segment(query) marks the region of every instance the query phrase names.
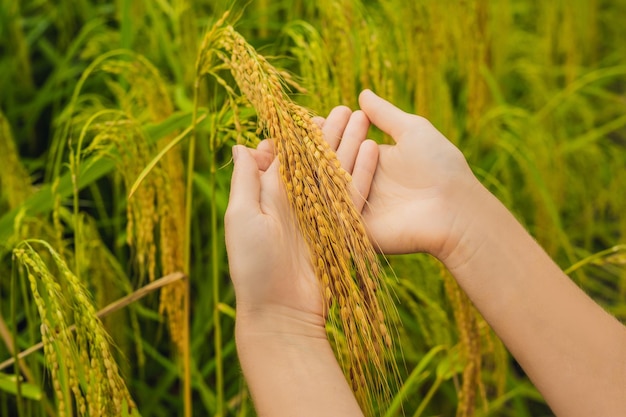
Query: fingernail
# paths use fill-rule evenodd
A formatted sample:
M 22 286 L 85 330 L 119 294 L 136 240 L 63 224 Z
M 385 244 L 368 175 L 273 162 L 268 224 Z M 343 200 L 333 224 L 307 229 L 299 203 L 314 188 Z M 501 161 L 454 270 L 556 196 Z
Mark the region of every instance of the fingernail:
M 237 148 L 239 147 L 238 145 L 234 145 L 232 148 L 232 152 L 233 162 L 236 163 L 238 156 L 239 149 Z

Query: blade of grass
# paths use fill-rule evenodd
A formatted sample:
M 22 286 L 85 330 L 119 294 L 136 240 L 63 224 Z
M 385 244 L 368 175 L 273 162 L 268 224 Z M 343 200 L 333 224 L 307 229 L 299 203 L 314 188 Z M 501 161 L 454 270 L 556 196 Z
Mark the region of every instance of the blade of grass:
M 568 275 L 582 267 L 588 264 L 593 263 L 598 260 L 621 252 L 626 252 L 626 244 L 620 244 L 622 245 L 617 245 L 602 251 L 598 252 L 587 257 L 575 263 L 566 269 L 564 273 Z
M 2 390 L 18 397 L 18 409 L 21 409 L 21 397 L 39 402 L 43 397 L 41 389 L 36 385 L 26 382 L 20 381 L 19 377 L 15 375 L 8 375 L 0 372 L 0 390 Z M 21 415 L 22 411 L 18 411 L 18 415 Z
M 397 414 L 402 407 L 402 403 L 409 393 L 418 389 L 422 381 L 426 378 L 425 369 L 431 362 L 438 353 L 445 349 L 445 346 L 440 345 L 432 348 L 420 361 L 405 381 L 397 394 L 394 398 L 387 411 L 384 417 L 391 417 Z

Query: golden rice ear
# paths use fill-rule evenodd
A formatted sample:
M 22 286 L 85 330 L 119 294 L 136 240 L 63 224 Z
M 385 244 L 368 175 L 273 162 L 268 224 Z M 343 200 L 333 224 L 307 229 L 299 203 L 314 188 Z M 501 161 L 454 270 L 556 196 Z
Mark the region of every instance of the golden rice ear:
M 39 240 L 23 241 L 13 252 L 15 260 L 23 274 L 29 281 L 34 300 L 41 317 L 41 331 L 45 358 L 48 365 L 57 402 L 57 411 L 59 416 L 70 416 L 75 403 L 79 415 L 120 415 L 136 411 L 136 407 L 121 376 L 112 354 L 109 337 L 96 313 L 88 292 L 78 278 L 68 267 L 63 259 L 47 242 Z M 32 246 L 41 246 L 43 256 L 50 260 L 50 266 Z M 72 322 L 75 329 L 74 334 L 69 330 Z M 82 377 L 88 382 L 82 384 Z
M 468 417 L 475 415 L 476 397 L 479 392 L 484 392 L 485 388 L 480 373 L 482 364 L 481 337 L 478 326 L 480 318 L 466 294 L 461 289 L 452 275 L 442 267 L 441 272 L 446 294 L 451 304 L 455 321 L 458 328 L 460 340 L 461 358 L 465 363 L 461 385 L 458 395 L 457 417 Z
M 141 55 L 128 52 L 128 60 L 108 58 L 98 63 L 97 68 L 124 78 L 125 84 L 110 81 L 108 85 L 122 110 L 101 112 L 100 118 L 92 115 L 84 128 L 93 138 L 86 151 L 107 152 L 109 145 L 114 145 L 117 150 L 116 162 L 123 176 L 126 189 L 134 191 L 127 201 L 127 242 L 133 249 L 139 276 L 154 281 L 158 270 L 164 275 L 185 270 L 183 253 L 185 226 L 181 213 L 185 213 L 185 187 L 182 157 L 180 147 L 171 147 L 146 174 L 143 169 L 151 164 L 154 155 L 166 147 L 176 137 L 177 131 L 167 135 L 153 145 L 139 127 L 143 122 L 158 123 L 172 115 L 174 108 L 169 96 L 166 84 L 156 67 Z M 185 303 L 186 283 L 181 281 L 165 288 L 160 295 L 160 313 L 167 316 L 170 333 L 178 352 L 185 351 Z M 140 185 L 133 189 L 132 185 L 143 174 L 143 179 Z
M 350 382 L 363 409 L 371 413 L 388 399 L 398 380 L 398 372 L 394 360 L 388 360 L 393 351 L 392 335 L 388 330 L 387 319 L 396 314 L 377 255 L 366 234 L 362 219 L 352 201 L 349 189 L 351 177 L 341 166 L 335 154 L 324 139 L 322 132 L 308 111 L 290 100 L 285 91 L 285 83 L 280 72 L 250 46 L 241 35 L 230 26 L 215 27 L 209 32 L 213 42 L 204 43 L 206 56 L 218 56 L 230 70 L 240 89 L 257 111 L 260 124 L 268 136 L 274 138 L 276 150 L 280 163 L 280 173 L 300 230 L 308 246 L 316 274 L 320 282 L 323 299 L 329 312 L 329 319 L 344 331 L 346 347 L 344 355 L 338 353 L 346 377 Z M 206 68 L 210 68 L 208 61 L 201 59 Z

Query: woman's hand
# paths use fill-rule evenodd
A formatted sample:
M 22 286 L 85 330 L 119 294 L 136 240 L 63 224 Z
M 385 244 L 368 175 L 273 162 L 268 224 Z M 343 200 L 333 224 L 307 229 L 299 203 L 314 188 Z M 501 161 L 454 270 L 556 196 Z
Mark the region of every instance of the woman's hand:
M 472 173 L 461 152 L 424 118 L 406 113 L 366 89 L 359 97 L 361 111 L 354 112 L 352 116 L 355 126 L 351 131 L 357 133 L 357 137 L 344 137 L 341 141 L 329 139 L 330 146 L 336 150 L 344 166 L 350 167 L 350 161 L 354 156 L 356 146 L 346 146 L 345 142 L 363 143 L 370 121 L 395 140 L 396 145 L 380 145 L 377 165 L 371 188 L 361 184 L 361 189 L 369 189 L 369 195 L 362 212 L 370 237 L 375 247 L 384 254 L 428 252 L 443 260 L 455 249 L 464 231 L 464 223 L 457 221 L 461 212 L 468 209 L 467 201 L 475 196 L 475 191 L 481 186 Z M 362 162 L 367 157 L 359 155 Z M 365 162 L 362 166 L 371 166 Z
M 238 145 L 233 148 L 234 166 L 229 203 L 225 217 L 226 239 L 230 270 L 237 298 L 238 325 L 254 316 L 256 330 L 264 317 L 273 332 L 279 327 L 286 332 L 311 332 L 320 337 L 325 337 L 325 315 L 320 288 L 311 265 L 309 251 L 298 229 L 296 220 L 289 206 L 285 189 L 279 174 L 278 161 L 274 156 L 271 141 L 263 141 L 255 151 Z M 355 124 L 351 117 L 351 111 L 345 107 L 337 107 L 329 115 L 324 124 L 323 131 L 329 142 L 348 133 L 357 139 L 345 142 L 351 151 L 342 157 L 345 169 L 354 174 L 354 195 L 366 197 L 375 167 L 377 147 L 373 142 L 365 144 L 359 153 L 365 134 L 352 135 Z M 357 204 L 363 205 L 365 199 L 359 198 Z
M 255 151 L 238 145 L 232 150 L 235 161 L 229 203 L 225 219 L 226 239 L 231 274 L 237 299 L 236 338 L 240 362 L 259 415 L 270 415 L 275 417 L 335 415 L 362 417 L 362 413 L 334 355 L 326 336 L 324 311 L 320 288 L 310 261 L 310 256 L 291 211 L 270 141 L 264 141 Z M 377 145 L 371 143 L 363 145 L 358 141 L 345 141 L 356 150 L 348 157 L 355 177 L 355 194 L 366 196 L 376 164 Z M 351 111 L 344 106 L 332 110 L 322 129 L 327 138 L 341 138 L 344 132 L 350 132 Z
M 227 246 L 231 273 L 237 296 L 237 306 L 239 311 L 243 312 L 275 307 L 281 307 L 302 311 L 313 316 L 322 317 L 320 293 L 309 258 L 308 251 L 295 223 L 278 170 L 278 161 L 274 160 L 265 170 L 259 168 L 258 159 L 267 157 L 261 149 L 255 152 L 239 145 L 233 148 L 234 167 L 229 203 L 225 217 Z
M 626 348 L 626 328 L 586 295 L 566 276 L 511 214 L 474 176 L 460 151 L 423 118 L 407 114 L 370 92 L 364 91 L 359 100 L 363 112 L 371 122 L 393 137 L 396 143 L 392 146 L 380 145 L 379 161 L 363 215 L 371 238 L 384 254 L 426 251 L 438 257 L 446 266 L 483 316 L 503 341 L 540 391 L 556 415 L 578 416 L 601 415 L 626 415 L 626 401 L 623 388 L 626 380 L 626 366 L 614 366 L 624 363 Z

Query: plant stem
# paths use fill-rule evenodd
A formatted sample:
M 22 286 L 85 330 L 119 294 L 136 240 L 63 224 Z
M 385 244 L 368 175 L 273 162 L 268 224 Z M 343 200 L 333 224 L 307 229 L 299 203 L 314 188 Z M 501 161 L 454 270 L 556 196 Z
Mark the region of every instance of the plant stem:
M 220 312 L 218 308 L 220 301 L 219 292 L 220 288 L 219 283 L 218 244 L 218 234 L 216 196 L 216 140 L 214 131 L 211 132 L 210 139 L 210 185 L 212 197 L 210 201 L 210 208 L 211 216 L 210 220 L 211 228 L 211 251 L 212 267 L 211 265 L 213 288 L 213 301 L 214 311 L 213 315 L 215 336 L 214 335 L 216 368 L 216 389 L 217 393 L 216 404 L 216 416 L 223 416 L 223 402 L 224 404 L 223 379 L 222 340 L 220 317 Z
M 183 252 L 184 260 L 183 266 L 186 274 L 190 275 L 190 255 L 192 244 L 191 239 L 192 199 L 194 163 L 195 161 L 195 148 L 197 133 L 198 105 L 198 87 L 194 88 L 194 104 L 192 118 L 192 127 L 193 131 L 189 143 L 186 180 L 185 217 L 185 225 L 184 248 Z M 190 281 L 188 278 L 185 283 L 184 310 L 184 328 L 183 332 L 184 342 L 184 352 L 181 352 L 183 359 L 183 387 L 184 417 L 192 417 L 191 363 L 190 332 Z
M 414 414 L 413 417 L 417 417 L 421 416 L 421 415 L 432 398 L 437 391 L 443 380 L 439 375 L 425 396 L 420 403 L 419 407 Z
M 17 273 L 15 269 L 13 269 L 11 279 L 11 294 L 10 313 L 13 329 L 17 329 L 16 308 L 17 291 L 16 290 L 16 277 Z M 21 379 L 18 374 L 16 379 L 17 389 L 17 394 L 16 399 L 18 416 L 23 416 L 23 402 L 21 390 Z M 17 337 L 10 340 L 11 338 L 10 334 L 8 334 L 9 340 L 7 344 L 10 351 L 12 350 L 14 360 L 18 361 L 17 354 L 18 350 L 17 341 Z M 20 361 L 17 365 L 22 365 Z

